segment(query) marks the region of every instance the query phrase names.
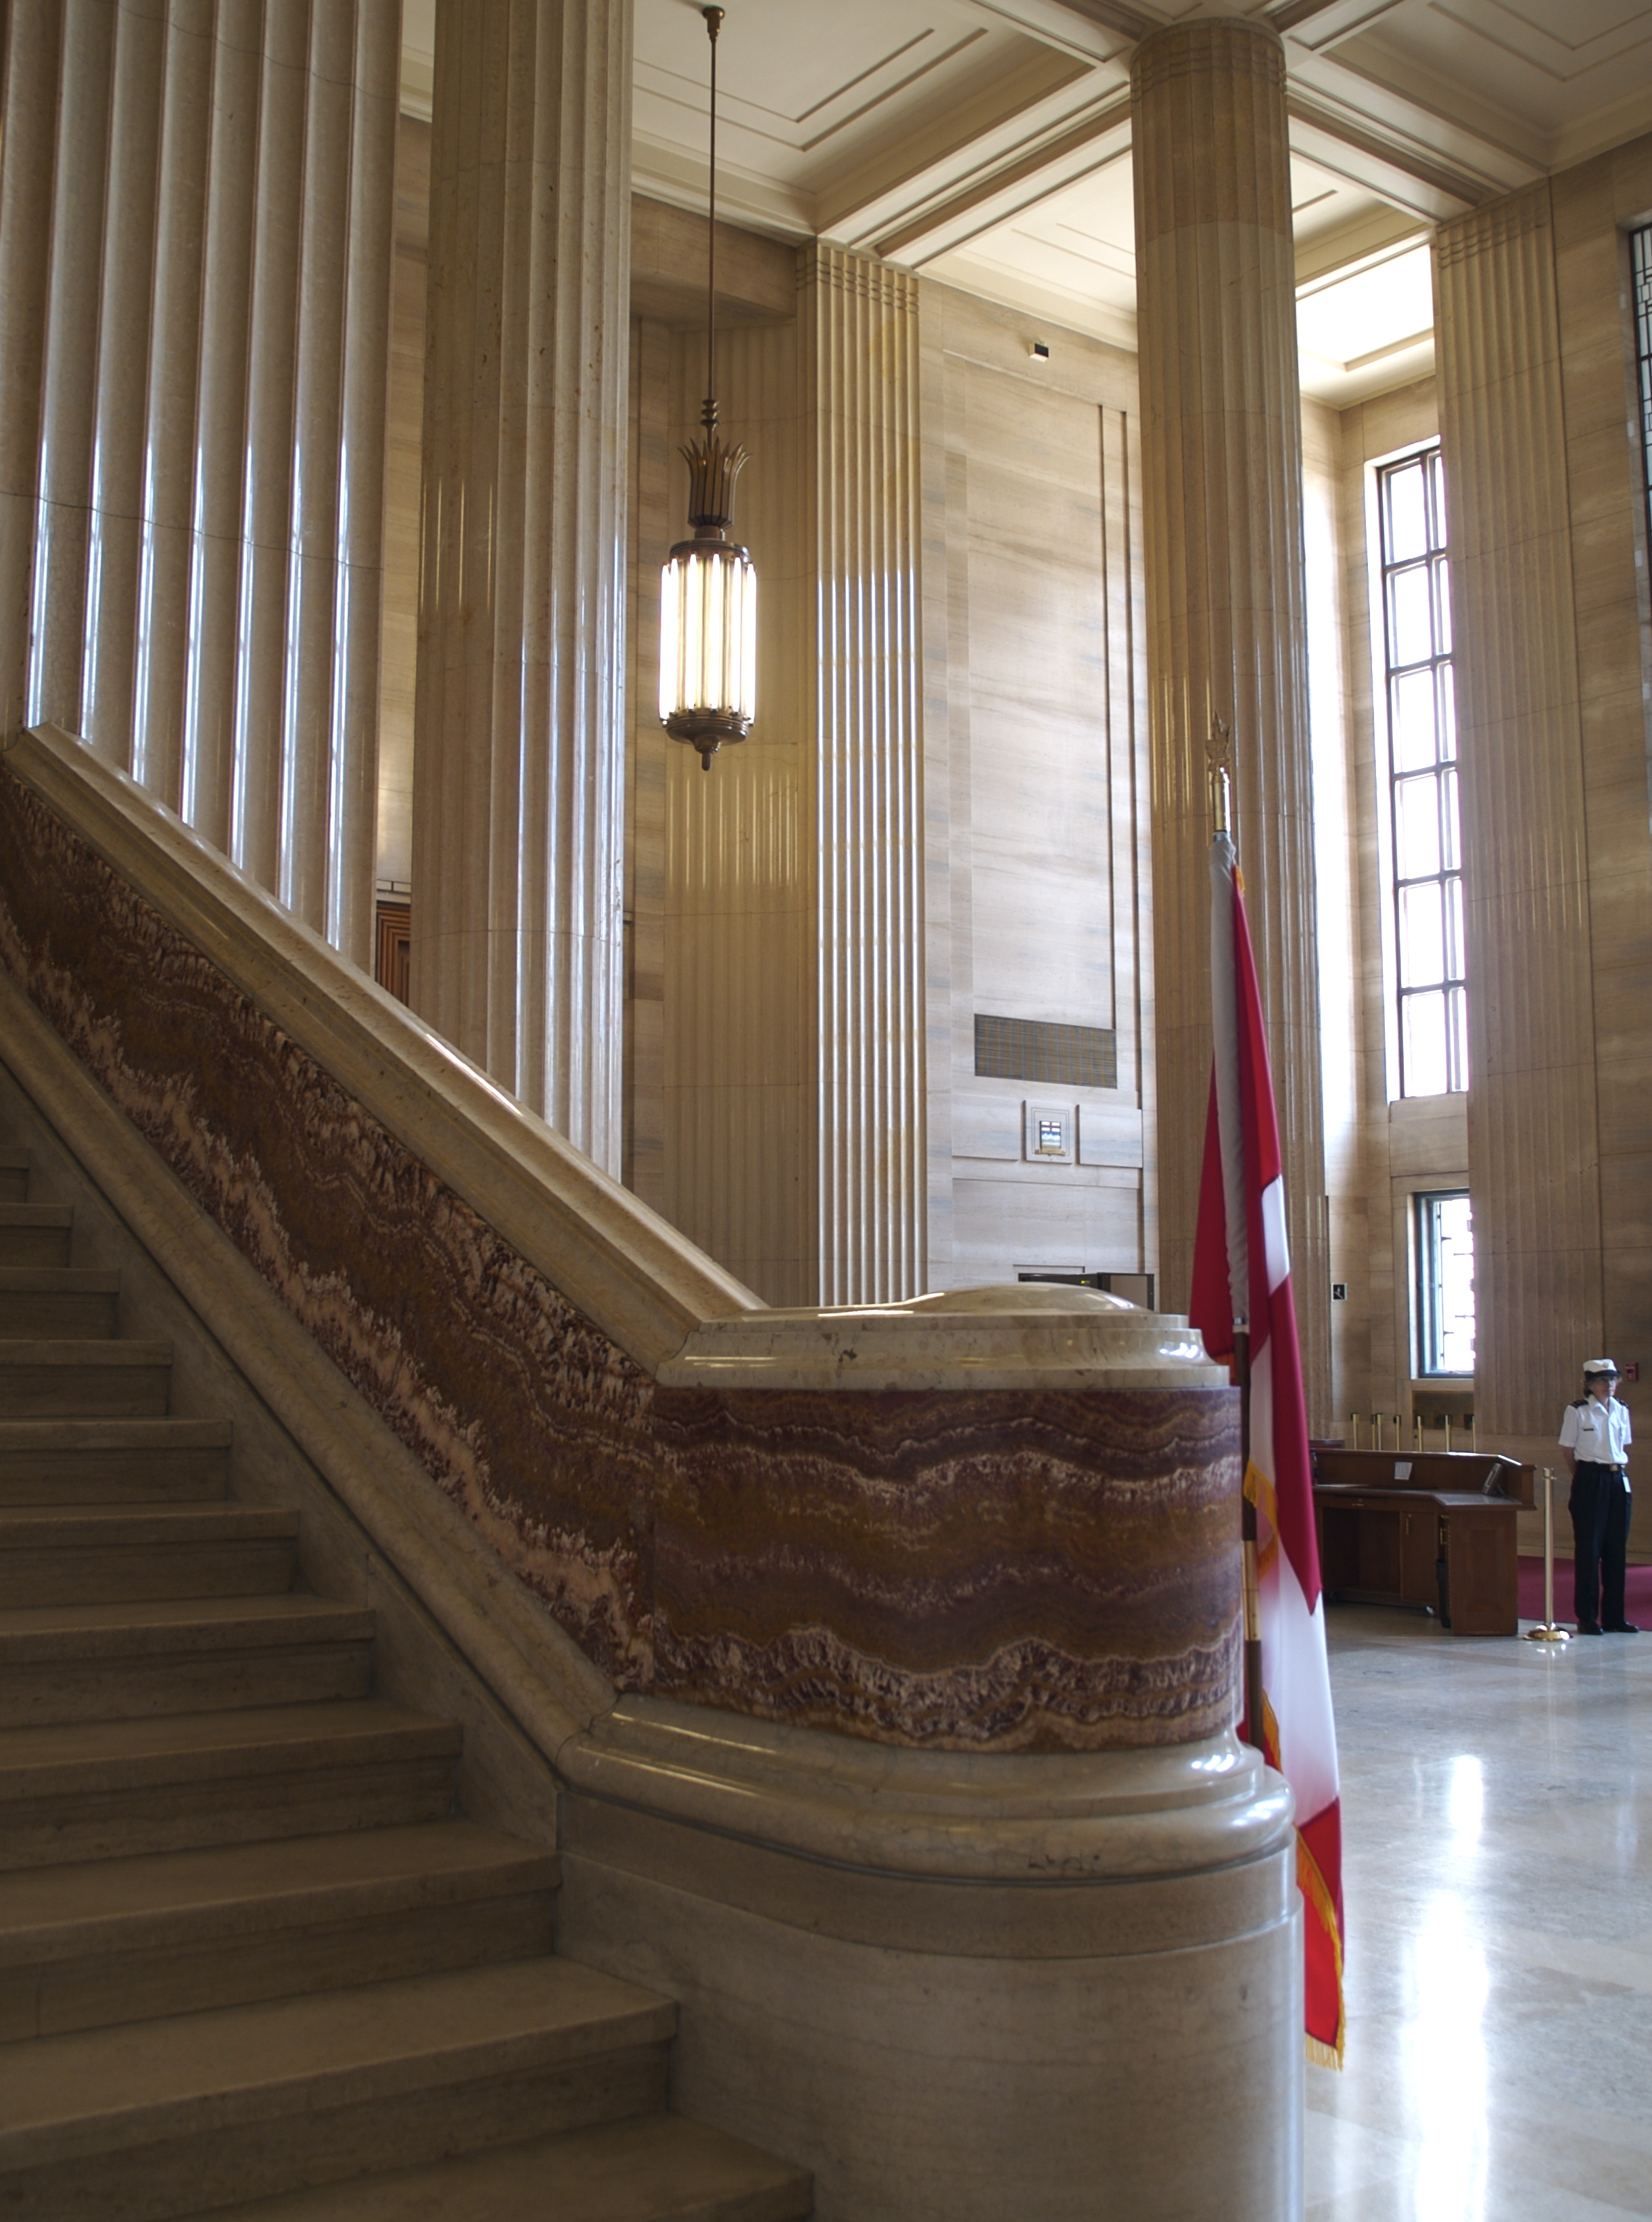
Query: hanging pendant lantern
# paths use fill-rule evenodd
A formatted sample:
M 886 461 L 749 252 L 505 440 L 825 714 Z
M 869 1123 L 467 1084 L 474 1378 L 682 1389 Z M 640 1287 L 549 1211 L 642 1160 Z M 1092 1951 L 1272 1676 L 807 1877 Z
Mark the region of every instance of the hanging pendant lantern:
M 659 713 L 667 733 L 696 749 L 706 770 L 719 746 L 746 738 L 755 719 L 757 574 L 748 550 L 730 540 L 735 481 L 748 456 L 743 446 L 729 446 L 719 433 L 714 386 L 715 307 L 716 41 L 725 10 L 709 5 L 702 9 L 712 50 L 707 396 L 702 411 L 703 436 L 680 449 L 690 471 L 689 521 L 695 537 L 674 547 L 662 571 Z

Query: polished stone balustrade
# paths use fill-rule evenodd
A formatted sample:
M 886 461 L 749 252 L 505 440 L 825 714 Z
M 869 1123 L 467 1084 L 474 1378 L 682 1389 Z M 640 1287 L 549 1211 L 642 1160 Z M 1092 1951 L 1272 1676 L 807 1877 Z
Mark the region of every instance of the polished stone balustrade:
M 840 1312 L 768 1312 L 573 1150 L 499 1100 L 485 1081 L 124 779 L 49 730 L 19 745 L 0 793 L 3 961 L 86 1065 L 371 1404 L 616 1687 L 920 1748 L 986 1750 L 1098 1749 L 1190 1742 L 1232 1721 L 1237 1610 L 1235 1400 L 1184 1328 L 1090 1291 L 1012 1288 Z M 579 1255 L 544 1235 L 533 1156 L 555 1155 L 569 1216 L 609 1235 L 608 1254 Z M 522 1189 L 504 1211 L 477 1164 L 515 1144 Z M 682 1291 L 675 1322 L 639 1321 L 638 1285 Z M 349 1038 L 312 1015 L 331 1001 L 352 1014 Z

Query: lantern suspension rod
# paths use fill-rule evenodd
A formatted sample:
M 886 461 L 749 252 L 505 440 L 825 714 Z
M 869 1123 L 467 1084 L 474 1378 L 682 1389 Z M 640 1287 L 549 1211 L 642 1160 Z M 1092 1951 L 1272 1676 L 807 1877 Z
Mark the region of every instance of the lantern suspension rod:
M 714 352 L 716 331 L 715 277 L 717 81 L 717 41 L 725 11 L 721 6 L 707 5 L 702 10 L 711 46 L 710 82 L 708 217 L 708 307 L 707 393 L 701 418 L 707 430 L 715 430 L 719 419 L 714 394 Z

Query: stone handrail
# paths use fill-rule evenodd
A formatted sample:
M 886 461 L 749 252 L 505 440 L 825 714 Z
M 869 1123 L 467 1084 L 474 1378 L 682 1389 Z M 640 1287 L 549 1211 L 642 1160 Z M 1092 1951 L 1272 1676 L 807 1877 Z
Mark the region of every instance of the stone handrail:
M 656 1368 L 702 1321 L 759 1309 L 759 1299 L 679 1233 L 514 1099 L 129 778 L 54 725 L 19 734 L 4 758 L 11 771 L 172 927 L 196 948 L 424 1164 L 555 1283 L 573 1303 L 643 1366 Z

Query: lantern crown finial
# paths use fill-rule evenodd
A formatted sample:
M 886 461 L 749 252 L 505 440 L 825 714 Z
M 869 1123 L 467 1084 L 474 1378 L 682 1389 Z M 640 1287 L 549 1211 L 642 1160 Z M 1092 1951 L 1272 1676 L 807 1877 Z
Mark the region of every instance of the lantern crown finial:
M 749 455 L 744 445 L 730 445 L 718 435 L 713 418 L 704 438 L 683 443 L 679 449 L 689 469 L 688 522 L 695 528 L 697 536 L 724 531 L 732 524 L 735 482 Z

